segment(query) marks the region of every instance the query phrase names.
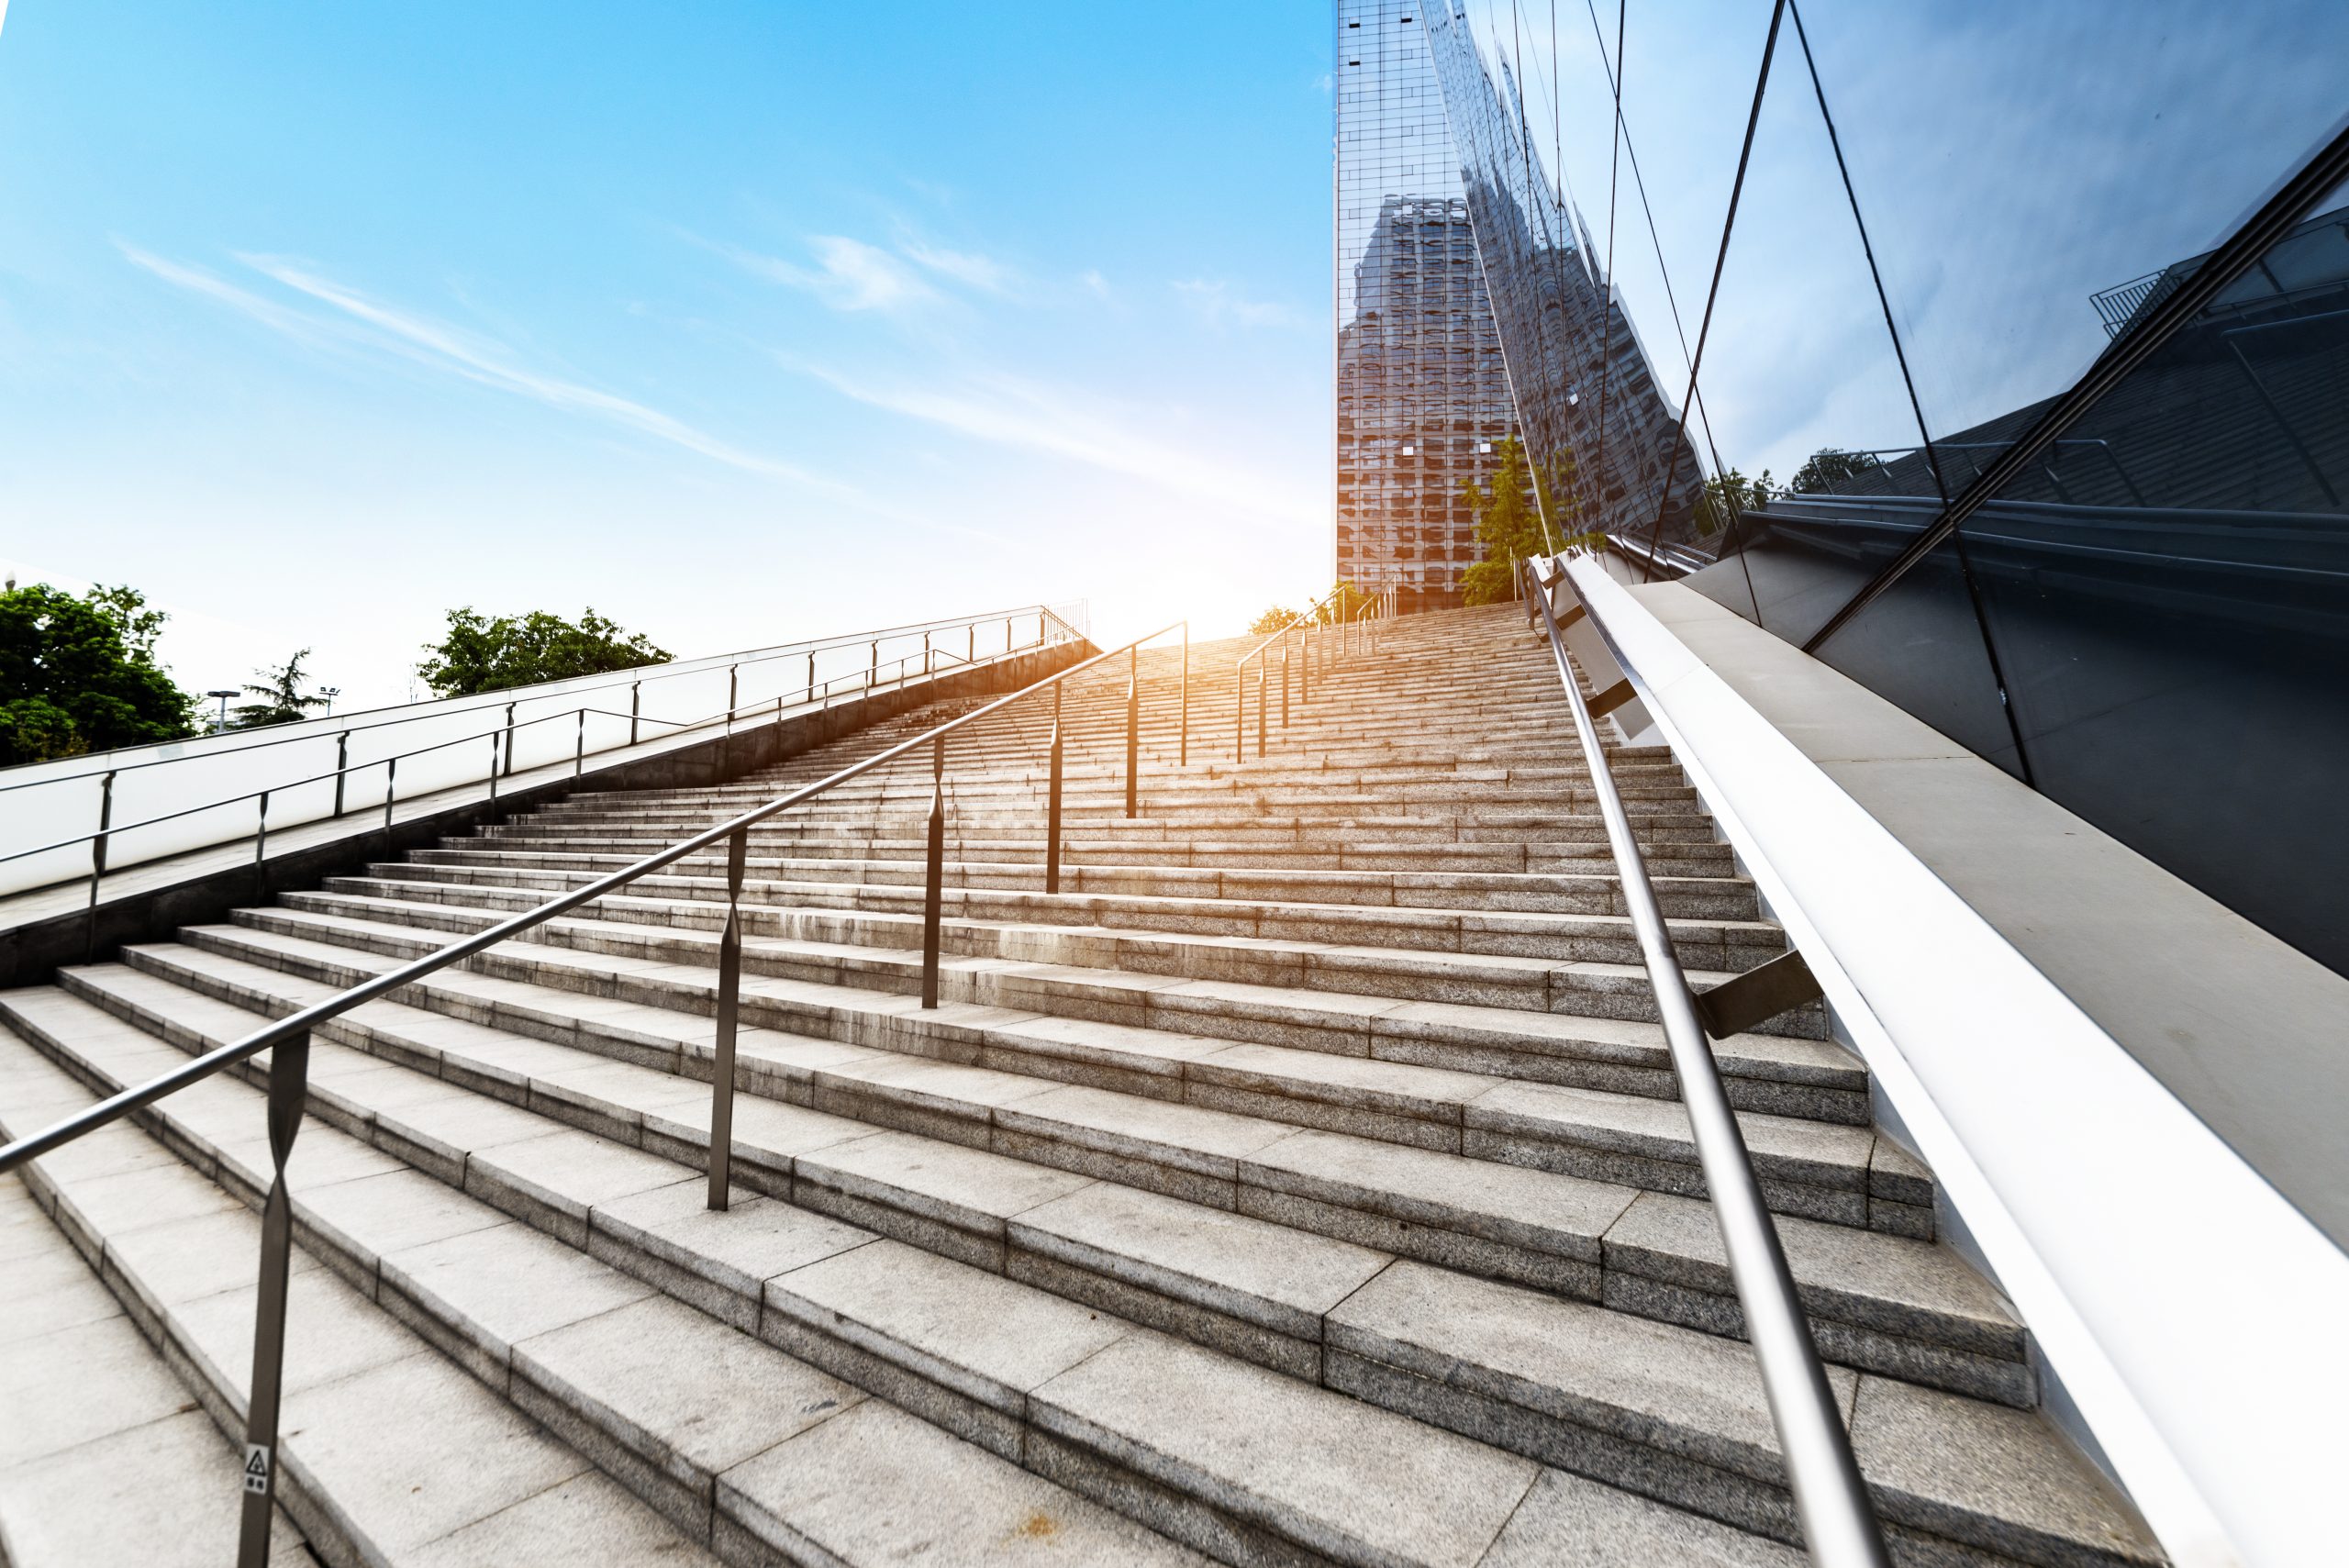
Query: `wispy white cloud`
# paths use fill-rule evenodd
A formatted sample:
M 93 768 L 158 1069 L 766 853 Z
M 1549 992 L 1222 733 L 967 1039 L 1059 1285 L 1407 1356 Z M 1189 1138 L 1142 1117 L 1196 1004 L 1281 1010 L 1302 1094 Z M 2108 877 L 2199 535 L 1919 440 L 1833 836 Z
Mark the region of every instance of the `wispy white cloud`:
M 412 312 L 384 304 L 290 260 L 243 254 L 238 258 L 255 272 L 336 313 L 323 316 L 256 295 L 202 269 L 174 262 L 117 239 L 126 259 L 168 283 L 231 307 L 269 328 L 312 347 L 374 350 L 555 408 L 607 421 L 737 469 L 872 506 L 873 500 L 852 485 L 736 446 L 650 406 L 527 367 L 503 345 Z
M 1271 328 L 1291 328 L 1306 324 L 1302 314 L 1282 303 L 1249 299 L 1223 280 L 1191 279 L 1176 281 L 1171 285 L 1183 303 L 1210 327 L 1219 330 L 1229 325 Z
M 1314 495 L 1190 447 L 1177 446 L 1102 410 L 1100 399 L 1000 374 L 983 375 L 956 387 L 915 384 L 876 384 L 815 364 L 797 365 L 855 401 L 937 425 L 981 440 L 1060 456 L 1180 495 L 1254 516 L 1300 523 L 1320 521 L 1323 510 Z
M 892 312 L 933 303 L 940 297 L 934 288 L 907 262 L 888 250 L 842 236 L 811 236 L 807 242 L 818 264 L 813 268 L 725 244 L 715 248 L 755 275 L 812 294 L 836 310 Z
M 1089 269 L 1079 275 L 1078 282 L 1089 293 L 1099 298 L 1108 299 L 1113 296 L 1113 287 L 1106 277 L 1098 271 Z
M 907 240 L 900 246 L 905 255 L 923 267 L 967 285 L 993 294 L 1008 293 L 1016 279 L 1010 267 L 988 256 L 930 246 L 918 240 Z

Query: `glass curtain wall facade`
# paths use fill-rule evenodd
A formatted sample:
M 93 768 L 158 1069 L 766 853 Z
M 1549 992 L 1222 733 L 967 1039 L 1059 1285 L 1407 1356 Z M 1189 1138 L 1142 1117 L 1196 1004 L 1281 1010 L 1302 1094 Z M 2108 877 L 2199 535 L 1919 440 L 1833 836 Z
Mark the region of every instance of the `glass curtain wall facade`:
M 1672 575 L 1836 667 L 2321 962 L 2349 973 L 2349 835 L 2340 799 L 2349 770 L 2349 6 L 2269 0 L 2221 10 L 2180 0 L 1988 0 L 1961 7 L 1823 0 L 1588 7 L 1579 30 L 1505 0 L 1447 0 L 1431 35 L 1527 432 L 1538 462 L 1569 452 L 1599 524 L 1640 571 Z M 1588 419 L 1591 346 L 1624 335 L 1658 355 L 1653 406 L 1686 452 L 1665 476 L 1610 369 L 1606 428 Z M 1613 217 L 1598 240 L 1562 198 L 1543 204 L 1542 149 L 1565 183 L 1598 181 Z M 1520 352 L 1521 295 L 1558 322 Z
M 1403 609 L 1460 604 L 1462 574 L 1478 557 L 1465 483 L 1486 484 L 1497 448 L 1514 426 L 1505 369 L 1426 39 L 1428 12 L 1414 0 L 1337 0 L 1335 18 L 1335 574 L 1373 593 L 1397 586 Z
M 1642 344 L 1593 246 L 1587 223 L 1545 169 L 1518 83 L 1506 60 L 1488 67 L 1465 20 L 1444 0 L 1429 21 L 1428 40 L 1460 158 L 1463 182 L 1524 438 L 1546 481 L 1535 494 L 1553 539 L 1592 532 L 1661 531 L 1667 541 L 1697 537 L 1716 526 L 1700 503 L 1704 479 L 1693 453 L 1680 441 L 1676 409 L 1655 380 Z

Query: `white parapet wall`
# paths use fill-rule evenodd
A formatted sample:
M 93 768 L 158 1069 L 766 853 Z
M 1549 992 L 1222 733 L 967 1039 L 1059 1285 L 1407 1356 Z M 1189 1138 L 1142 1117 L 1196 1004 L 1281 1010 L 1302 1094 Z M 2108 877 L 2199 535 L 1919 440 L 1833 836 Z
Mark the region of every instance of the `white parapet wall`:
M 2349 1464 L 2349 1254 L 2243 1155 L 2288 1163 L 2296 1190 L 2332 1197 L 2322 1164 L 2349 1135 L 2349 984 L 1856 684 L 1679 584 L 1626 585 L 1595 558 L 1565 563 L 1597 634 L 1575 651 L 1596 682 L 1628 676 L 1641 699 L 1630 720 L 1669 744 L 1826 991 L 1842 1038 L 1865 1057 L 1887 1113 L 1937 1173 L 1954 1239 L 2001 1284 L 2027 1319 L 2056 1388 L 2050 1407 L 2109 1465 L 2178 1563 L 2310 1567 L 2349 1561 L 2338 1508 Z M 2235 1053 L 2260 1103 L 2226 1100 L 2229 1055 L 2210 1035 L 2221 1022 L 2258 1034 L 2263 1051 Z M 2304 1104 L 2282 1093 L 2295 1072 L 2304 1080 Z

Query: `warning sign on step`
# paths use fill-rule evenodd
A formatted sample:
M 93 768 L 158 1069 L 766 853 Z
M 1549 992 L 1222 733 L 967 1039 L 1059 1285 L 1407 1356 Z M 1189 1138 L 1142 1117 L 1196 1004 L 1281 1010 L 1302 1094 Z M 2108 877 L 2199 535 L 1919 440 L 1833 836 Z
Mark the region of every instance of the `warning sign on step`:
M 265 1445 L 247 1444 L 245 1451 L 245 1461 L 243 1472 L 243 1488 L 248 1493 L 266 1495 L 270 1489 L 271 1450 Z

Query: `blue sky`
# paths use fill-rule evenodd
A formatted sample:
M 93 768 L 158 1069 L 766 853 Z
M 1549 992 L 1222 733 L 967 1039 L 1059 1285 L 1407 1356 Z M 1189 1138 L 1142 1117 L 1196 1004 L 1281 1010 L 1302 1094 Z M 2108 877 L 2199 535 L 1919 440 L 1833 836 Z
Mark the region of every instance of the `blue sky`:
M 1244 28 L 1228 6 L 127 6 L 16 0 L 0 36 L 0 552 L 22 576 L 134 582 L 182 617 L 171 652 L 185 684 L 238 680 L 250 662 L 314 644 L 321 679 L 392 698 L 445 607 L 599 609 L 683 654 L 1012 603 L 1088 596 L 1111 631 L 1191 611 L 1214 633 L 1320 579 L 1328 559 L 1328 21 L 1320 6 L 1273 6 Z
M 601 610 L 684 655 L 1009 604 L 1089 596 L 1105 636 L 1191 614 L 1205 636 L 1322 585 L 1330 555 L 1330 11 L 1326 4 L 690 5 L 0 3 L 0 559 L 20 576 L 134 583 L 178 617 L 164 647 L 184 684 L 208 687 L 305 645 L 347 702 L 397 700 L 445 608 Z M 2058 390 L 2103 344 L 2088 295 L 2207 247 L 2337 119 L 2349 11 L 2336 0 L 1809 0 L 1804 12 L 1929 419 L 1943 433 Z M 1810 450 L 1917 439 L 1825 138 L 1789 33 L 1773 76 L 1707 360 L 1706 401 L 1723 461 L 1785 478 Z M 1687 377 L 1664 280 L 1696 335 L 1770 5 L 1764 0 L 1631 6 L 1624 95 L 1664 255 L 1660 268 L 1622 169 L 1615 274 L 1659 373 L 1676 399 Z M 1520 61 L 1536 136 L 1604 244 L 1610 112 L 1590 5 L 1469 0 L 1487 56 Z

